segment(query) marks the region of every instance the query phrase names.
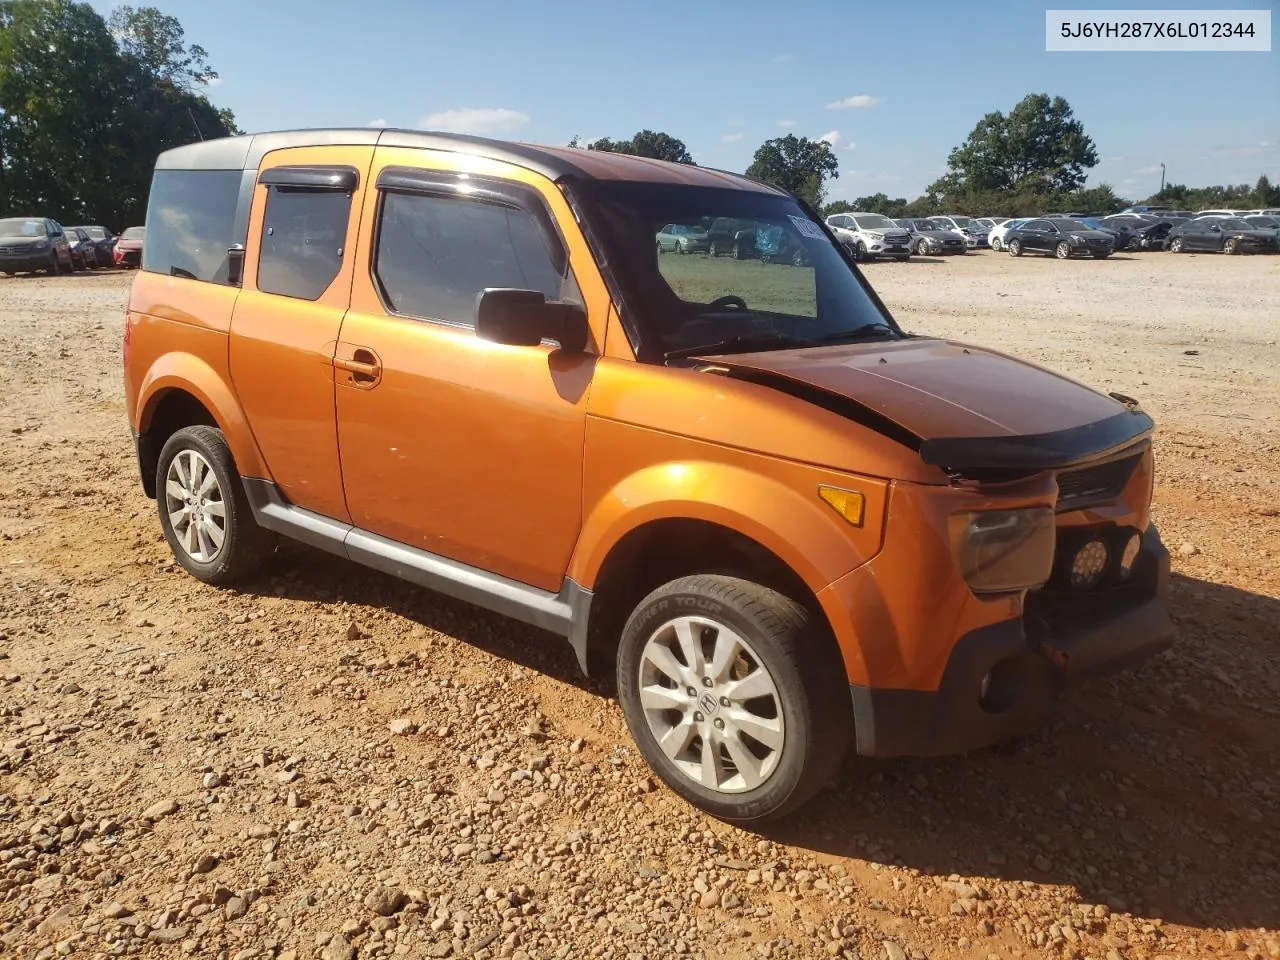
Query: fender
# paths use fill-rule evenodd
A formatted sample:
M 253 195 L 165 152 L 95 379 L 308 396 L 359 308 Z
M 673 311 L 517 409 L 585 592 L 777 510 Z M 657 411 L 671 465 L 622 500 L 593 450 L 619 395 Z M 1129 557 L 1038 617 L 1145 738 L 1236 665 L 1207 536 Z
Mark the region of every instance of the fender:
M 190 353 L 172 352 L 159 356 L 148 370 L 140 386 L 134 420 L 140 434 L 147 432 L 159 399 L 167 390 L 174 389 L 190 393 L 209 410 L 226 439 L 238 471 L 242 477 L 272 479 L 253 439 L 249 425 L 237 399 L 223 377 L 203 359 Z
M 860 529 L 848 524 L 818 498 L 815 480 L 813 498 L 807 498 L 794 487 L 754 471 L 721 463 L 693 460 L 661 463 L 630 474 L 611 487 L 589 507 L 569 569 L 569 577 L 582 586 L 593 590 L 606 557 L 627 534 L 646 523 L 666 519 L 691 519 L 707 521 L 743 534 L 773 552 L 803 580 L 814 594 L 872 558 L 880 549 L 888 483 L 858 477 L 854 482 L 866 497 L 865 522 Z M 827 482 L 844 486 L 854 479 L 826 475 Z

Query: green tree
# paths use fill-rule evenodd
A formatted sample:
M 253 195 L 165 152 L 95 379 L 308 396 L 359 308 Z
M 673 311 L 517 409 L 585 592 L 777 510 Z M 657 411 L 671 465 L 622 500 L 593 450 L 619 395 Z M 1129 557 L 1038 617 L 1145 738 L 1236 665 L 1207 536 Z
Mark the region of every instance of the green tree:
M 1096 149 L 1065 99 L 1044 94 L 1029 94 L 1006 115 L 998 111 L 989 113 L 978 122 L 964 143 L 952 150 L 948 158 L 948 173 L 930 187 L 930 191 L 945 196 L 955 196 L 971 191 L 1028 191 L 1039 194 L 1075 191 L 1083 186 L 1089 169 L 1098 163 Z
M 1273 186 L 1265 174 L 1260 176 L 1255 185 L 1253 193 L 1254 203 L 1259 207 L 1269 208 L 1280 205 L 1280 187 Z
M 784 137 L 768 140 L 757 149 L 752 162 L 746 171 L 746 176 L 775 185 L 800 197 L 816 209 L 822 206 L 827 180 L 838 178 L 838 161 L 827 142 L 788 134 Z
M 136 44 L 125 54 L 105 22 L 89 4 L 63 0 L 0 0 L 0 204 L 6 211 L 51 216 L 66 223 L 93 222 L 119 228 L 143 221 L 153 165 L 158 152 L 183 144 L 227 135 L 235 126 L 230 111 L 220 111 L 190 88 L 200 74 L 212 77 L 198 48 L 185 49 L 190 62 L 144 59 L 145 45 Z M 169 27 L 167 36 L 181 38 L 181 30 Z M 173 44 L 160 44 L 154 50 L 172 52 Z
M 163 81 L 189 91 L 195 84 L 203 85 L 219 76 L 207 63 L 207 52 L 199 45 L 186 46 L 184 29 L 176 18 L 162 13 L 157 8 L 120 5 L 111 14 L 110 27 L 123 55 L 136 61 L 152 80 Z
M 846 200 L 841 199 L 826 204 L 821 210 L 821 214 L 825 217 L 840 214 L 858 211 L 858 207 Z
M 904 216 L 902 212 L 907 205 L 907 200 L 903 198 L 891 199 L 881 191 L 875 194 L 858 198 L 854 201 L 855 209 L 862 212 L 870 212 L 879 213 L 889 217 L 899 217 Z
M 619 153 L 685 164 L 694 165 L 694 161 L 683 141 L 666 133 L 645 129 L 638 132 L 629 139 L 616 141 L 607 137 L 599 139 L 587 145 L 588 150 Z M 569 146 L 579 146 L 579 138 L 575 136 Z

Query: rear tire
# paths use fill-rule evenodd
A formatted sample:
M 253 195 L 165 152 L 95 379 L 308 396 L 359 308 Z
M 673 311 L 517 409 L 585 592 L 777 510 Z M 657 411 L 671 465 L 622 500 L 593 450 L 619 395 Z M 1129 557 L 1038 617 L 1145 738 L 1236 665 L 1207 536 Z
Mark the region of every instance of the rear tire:
M 655 590 L 639 604 L 624 627 L 616 667 L 619 700 L 632 736 L 656 775 L 690 803 L 723 820 L 750 825 L 782 816 L 805 803 L 835 776 L 852 738 L 852 713 L 844 667 L 833 639 L 799 604 L 769 588 L 731 576 L 703 574 L 677 579 Z
M 1175 253 L 1182 253 L 1184 250 L 1184 243 L 1182 238 L 1178 237 L 1168 242 L 1168 251 Z
M 162 529 L 176 560 L 195 578 L 215 586 L 230 583 L 255 571 L 273 554 L 277 536 L 258 526 L 250 509 L 241 480 L 222 431 L 214 427 L 199 425 L 177 430 L 164 445 L 157 464 L 156 497 Z

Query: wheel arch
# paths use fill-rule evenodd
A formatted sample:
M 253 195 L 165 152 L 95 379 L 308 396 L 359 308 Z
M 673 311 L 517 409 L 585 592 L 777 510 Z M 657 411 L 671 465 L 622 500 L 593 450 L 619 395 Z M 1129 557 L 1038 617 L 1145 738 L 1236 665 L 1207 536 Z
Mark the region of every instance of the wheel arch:
M 144 489 L 150 497 L 155 497 L 155 470 L 161 449 L 172 434 L 183 427 L 201 424 L 216 427 L 224 434 L 238 472 L 243 476 L 269 478 L 244 414 L 231 388 L 207 362 L 191 354 L 165 354 L 154 363 L 140 386 L 134 420 L 137 425 L 137 448 Z
M 815 495 L 812 504 L 795 490 L 775 480 L 737 468 L 695 463 L 655 465 L 621 482 L 588 514 L 569 571 L 569 579 L 592 593 L 587 629 L 575 641 L 575 652 L 588 675 L 610 668 L 622 625 L 639 600 L 661 584 L 685 575 L 714 572 L 737 575 L 777 590 L 808 609 L 830 627 L 818 595 L 825 587 L 873 557 L 880 547 L 884 504 L 879 496 L 869 498 L 865 531 L 855 531 Z

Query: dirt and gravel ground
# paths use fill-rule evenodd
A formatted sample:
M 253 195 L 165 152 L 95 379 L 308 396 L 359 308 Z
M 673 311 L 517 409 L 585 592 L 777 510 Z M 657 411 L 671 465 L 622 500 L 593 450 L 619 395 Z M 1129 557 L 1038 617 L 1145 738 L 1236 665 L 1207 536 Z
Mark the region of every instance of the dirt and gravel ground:
M 119 351 L 127 275 L 0 281 L 0 956 L 402 957 L 625 957 L 1098 958 L 1280 957 L 1280 478 L 1280 259 L 1126 254 L 1104 262 L 1061 263 L 984 253 L 953 260 L 867 266 L 872 281 L 906 325 L 990 344 L 1141 399 L 1160 421 L 1155 515 L 1175 556 L 1172 603 L 1180 644 L 1136 673 L 1079 690 L 1051 725 L 1018 743 L 951 760 L 881 763 L 850 760 L 830 790 L 793 820 L 757 833 L 711 821 L 656 785 L 631 745 L 616 704 L 579 679 L 566 646 L 534 631 L 301 548 L 286 548 L 269 572 L 236 593 L 206 588 L 175 569 L 138 481 L 120 396 Z

